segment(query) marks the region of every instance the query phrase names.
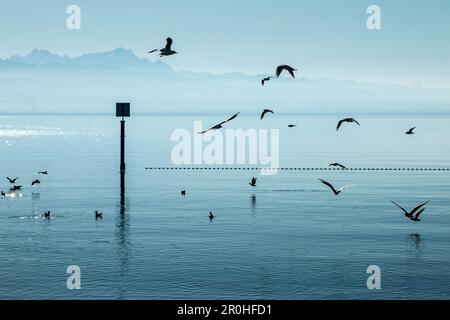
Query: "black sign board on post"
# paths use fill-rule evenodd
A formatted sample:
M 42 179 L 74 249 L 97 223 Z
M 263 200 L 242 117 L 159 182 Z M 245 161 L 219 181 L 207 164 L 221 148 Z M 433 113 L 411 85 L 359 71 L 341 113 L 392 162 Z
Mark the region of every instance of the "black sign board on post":
M 130 103 L 116 103 L 116 117 L 130 117 Z

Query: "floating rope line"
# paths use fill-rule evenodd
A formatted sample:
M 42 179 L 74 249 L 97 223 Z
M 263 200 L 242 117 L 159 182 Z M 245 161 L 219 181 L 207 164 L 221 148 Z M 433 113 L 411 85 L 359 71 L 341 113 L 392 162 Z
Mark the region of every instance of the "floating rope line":
M 418 168 L 388 168 L 390 167 L 378 168 L 373 167 L 365 168 L 348 168 L 344 169 L 340 168 L 316 167 L 286 167 L 274 168 L 266 167 L 268 168 L 256 167 L 166 167 L 162 166 L 160 167 L 146 167 L 145 170 L 154 170 L 158 171 L 169 170 L 197 170 L 212 171 L 216 170 L 229 171 L 258 171 L 263 170 L 296 171 L 430 171 L 434 172 L 438 171 L 443 172 L 449 172 L 450 168 L 426 168 L 422 167 Z

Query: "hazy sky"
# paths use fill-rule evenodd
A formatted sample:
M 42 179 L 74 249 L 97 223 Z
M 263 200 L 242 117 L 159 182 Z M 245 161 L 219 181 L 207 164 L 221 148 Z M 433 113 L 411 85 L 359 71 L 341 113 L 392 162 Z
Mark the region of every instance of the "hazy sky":
M 312 1 L 288 0 L 225 0 L 221 1 L 203 0 L 173 0 L 169 1 L 143 0 L 114 1 L 106 0 L 45 0 L 35 1 L 15 0 L 2 2 L 0 6 L 0 58 L 16 54 L 25 54 L 36 48 L 47 49 L 53 52 L 74 56 L 88 52 L 104 51 L 119 47 L 131 48 L 138 55 L 144 57 L 149 49 L 164 46 L 166 36 L 174 37 L 174 48 L 181 54 L 164 59 L 177 70 L 205 71 L 214 73 L 241 72 L 253 74 L 273 72 L 275 66 L 282 63 L 289 64 L 299 68 L 304 77 L 333 77 L 388 82 L 433 84 L 450 86 L 450 0 L 422 0 L 316 0 Z M 369 31 L 366 26 L 367 7 L 372 4 L 380 5 L 382 16 L 382 31 Z M 66 27 L 66 8 L 73 3 L 81 7 L 81 30 L 69 31 Z

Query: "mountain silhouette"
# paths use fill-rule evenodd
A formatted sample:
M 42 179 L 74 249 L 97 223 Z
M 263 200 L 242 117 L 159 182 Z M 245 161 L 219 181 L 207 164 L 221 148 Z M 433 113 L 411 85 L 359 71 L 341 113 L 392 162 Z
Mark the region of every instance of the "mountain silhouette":
M 95 53 L 89 53 L 73 58 L 66 55 L 60 56 L 47 50 L 36 49 L 24 56 L 15 55 L 0 61 L 0 66 L 11 67 L 66 67 L 88 67 L 119 68 L 138 71 L 173 72 L 172 68 L 162 61 L 151 62 L 150 60 L 143 58 L 138 58 L 132 50 L 119 47 L 111 51 Z

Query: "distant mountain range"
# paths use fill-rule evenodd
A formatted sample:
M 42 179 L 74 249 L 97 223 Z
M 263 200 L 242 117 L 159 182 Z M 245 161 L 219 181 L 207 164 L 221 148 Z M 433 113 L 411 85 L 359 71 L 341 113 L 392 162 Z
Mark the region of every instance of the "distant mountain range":
M 187 71 L 177 71 L 161 60 L 153 62 L 147 59 L 137 57 L 131 49 L 118 48 L 111 51 L 95 53 L 87 53 L 78 57 L 60 56 L 45 50 L 35 50 L 24 56 L 16 55 L 0 60 L 0 113 L 39 113 L 110 112 L 116 101 L 132 101 L 134 112 L 192 112 L 206 113 L 223 112 L 227 114 L 239 111 L 246 112 L 259 112 L 261 108 L 270 107 L 281 113 L 338 113 L 344 115 L 355 115 L 363 113 L 396 113 L 400 114 L 413 113 L 450 113 L 450 90 L 419 85 L 413 86 L 365 82 L 328 78 L 304 78 L 300 72 L 297 80 L 285 75 L 272 81 L 262 88 L 260 81 L 264 75 L 248 75 L 237 72 L 217 75 Z
M 165 63 L 161 61 L 152 62 L 147 59 L 137 57 L 131 49 L 118 48 L 112 51 L 96 53 L 89 53 L 73 58 L 66 55 L 62 56 L 57 55 L 45 50 L 36 49 L 27 55 L 23 56 L 15 55 L 0 61 L 0 67 L 18 67 L 22 66 L 31 67 L 84 67 L 120 68 L 134 71 L 173 72 L 173 69 Z

